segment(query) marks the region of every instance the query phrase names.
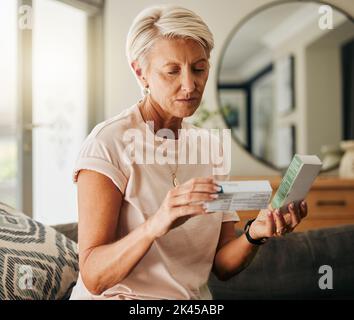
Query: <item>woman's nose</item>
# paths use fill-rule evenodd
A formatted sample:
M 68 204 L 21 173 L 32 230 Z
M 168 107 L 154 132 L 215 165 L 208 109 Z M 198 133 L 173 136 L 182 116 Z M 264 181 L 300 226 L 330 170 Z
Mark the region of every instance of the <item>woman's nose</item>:
M 182 73 L 181 82 L 181 87 L 182 91 L 189 93 L 193 92 L 194 91 L 196 86 L 194 77 L 193 76 L 191 73 L 192 72 L 184 72 L 186 73 Z

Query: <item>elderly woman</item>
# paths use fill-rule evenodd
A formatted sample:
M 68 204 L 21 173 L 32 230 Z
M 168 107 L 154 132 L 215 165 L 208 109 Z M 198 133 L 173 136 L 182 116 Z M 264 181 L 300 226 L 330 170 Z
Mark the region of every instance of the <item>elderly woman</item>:
M 79 279 L 72 292 L 71 299 L 211 299 L 207 285 L 208 277 L 212 271 L 219 279 L 226 280 L 239 272 L 247 266 L 255 255 L 260 244 L 265 243 L 267 238 L 284 234 L 293 230 L 307 213 L 305 201 L 299 206 L 290 206 L 285 214 L 270 210 L 263 210 L 249 225 L 248 231 L 240 237 L 235 238 L 234 223 L 240 219 L 235 212 L 216 212 L 208 213 L 202 203 L 216 199 L 220 188 L 213 178 L 211 164 L 160 164 L 155 162 L 142 164 L 127 161 L 125 133 L 132 129 L 140 133 L 146 150 L 151 150 L 151 145 L 147 147 L 148 136 L 155 138 L 161 129 L 169 129 L 176 137 L 162 140 L 173 145 L 179 141 L 179 129 L 192 127 L 183 119 L 192 115 L 200 104 L 209 73 L 209 59 L 213 44 L 213 37 L 209 29 L 199 16 L 187 9 L 170 6 L 160 6 L 143 10 L 135 19 L 127 37 L 127 54 L 130 65 L 144 91 L 144 98 L 118 115 L 97 125 L 84 142 L 75 167 L 74 179 L 78 187 L 79 223 Z

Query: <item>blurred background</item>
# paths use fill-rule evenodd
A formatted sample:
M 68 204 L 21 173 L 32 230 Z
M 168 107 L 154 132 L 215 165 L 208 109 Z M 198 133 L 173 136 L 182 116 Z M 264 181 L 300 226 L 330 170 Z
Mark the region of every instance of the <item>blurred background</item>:
M 331 179 L 319 185 L 321 191 L 329 187 L 334 195 L 345 186 L 348 199 L 354 195 L 353 169 L 340 167 L 344 154 L 353 153 L 354 121 L 354 2 L 348 0 L 310 1 L 234 0 L 158 1 L 180 5 L 195 11 L 206 21 L 215 37 L 215 48 L 211 56 L 211 70 L 202 105 L 190 121 L 200 126 L 212 128 L 230 128 L 233 134 L 231 175 L 237 177 L 274 177 L 276 186 L 295 153 L 318 155 L 324 162 L 322 176 Z M 130 24 L 140 10 L 158 2 L 145 0 L 27 0 L 0 0 L 0 202 L 6 203 L 47 224 L 67 223 L 77 220 L 76 188 L 72 181 L 72 169 L 82 142 L 96 124 L 119 113 L 139 100 L 142 95 L 125 57 L 125 40 Z M 331 205 L 343 209 L 343 204 L 336 197 Z M 354 222 L 352 207 L 345 223 Z M 353 204 L 346 199 L 345 206 Z

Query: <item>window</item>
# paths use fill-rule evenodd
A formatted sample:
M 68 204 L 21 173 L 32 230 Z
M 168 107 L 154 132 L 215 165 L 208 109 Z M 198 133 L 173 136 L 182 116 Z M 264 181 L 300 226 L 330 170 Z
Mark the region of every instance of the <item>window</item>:
M 0 85 L 1 90 L 0 99 L 0 201 L 15 207 L 17 206 L 17 163 L 17 154 L 18 154 L 16 137 L 17 129 L 16 123 L 17 115 L 17 37 L 16 26 L 17 18 L 17 6 L 15 1 L 1 1 L 0 18 Z
M 33 215 L 35 219 L 48 224 L 71 222 L 76 220 L 77 213 L 75 188 L 71 180 L 71 173 L 80 146 L 87 133 L 88 116 L 87 80 L 87 32 L 88 18 L 85 12 L 60 2 L 51 0 L 34 0 L 33 5 L 34 18 L 33 23 L 33 87 L 32 122 L 37 125 L 33 131 Z
M 77 205 L 76 188 L 72 181 L 72 172 L 81 144 L 94 124 L 102 120 L 101 85 L 102 81 L 101 42 L 102 23 L 101 14 L 103 1 L 97 1 L 93 4 L 82 0 L 13 0 L 0 2 L 0 83 L 1 87 L 0 104 L 0 201 L 12 205 L 37 220 L 47 224 L 69 223 L 77 220 Z M 30 9 L 31 23 L 29 28 L 23 28 L 21 24 L 24 6 Z

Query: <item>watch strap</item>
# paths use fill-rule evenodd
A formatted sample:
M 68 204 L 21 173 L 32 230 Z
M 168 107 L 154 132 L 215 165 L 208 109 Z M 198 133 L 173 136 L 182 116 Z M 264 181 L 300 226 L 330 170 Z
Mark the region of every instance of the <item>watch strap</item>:
M 245 234 L 246 237 L 248 241 L 252 244 L 257 245 L 261 245 L 265 243 L 268 238 L 254 239 L 250 236 L 249 231 L 251 224 L 257 219 L 250 219 L 246 224 L 244 228 Z

